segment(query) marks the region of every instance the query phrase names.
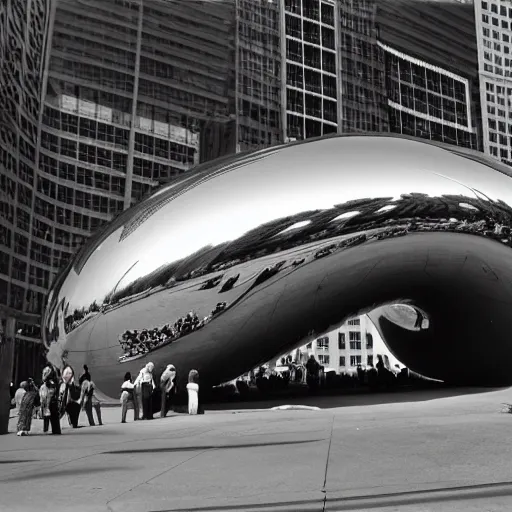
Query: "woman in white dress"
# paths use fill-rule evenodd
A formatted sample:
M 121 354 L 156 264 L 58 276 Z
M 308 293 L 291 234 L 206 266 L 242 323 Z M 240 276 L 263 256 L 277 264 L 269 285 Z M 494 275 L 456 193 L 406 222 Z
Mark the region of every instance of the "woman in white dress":
M 152 396 L 155 386 L 153 375 L 154 365 L 151 361 L 141 370 L 134 384 L 136 391 L 139 386 L 141 390 L 142 412 L 142 419 L 150 420 L 153 419 L 152 402 Z
M 190 370 L 187 387 L 188 395 L 188 411 L 190 415 L 196 415 L 198 411 L 198 398 L 199 384 L 198 386 L 199 376 L 197 370 Z

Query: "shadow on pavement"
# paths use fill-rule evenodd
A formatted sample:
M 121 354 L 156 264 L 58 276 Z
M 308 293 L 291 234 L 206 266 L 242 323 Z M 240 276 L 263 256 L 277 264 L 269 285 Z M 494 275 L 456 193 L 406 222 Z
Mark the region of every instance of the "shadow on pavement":
M 275 446 L 296 445 L 323 441 L 326 439 L 312 439 L 314 440 L 291 441 L 274 442 L 264 443 L 241 444 L 227 445 L 206 445 L 186 446 L 163 448 L 154 448 L 142 449 L 122 450 L 102 452 L 101 454 L 126 454 L 149 453 L 177 452 L 190 451 L 219 450 L 249 448 Z
M 324 409 L 372 405 L 429 401 L 444 398 L 494 392 L 507 388 L 470 388 L 444 387 L 431 389 L 406 389 L 377 393 L 371 393 L 365 390 L 351 393 L 342 393 L 338 391 L 327 391 L 322 393 L 312 394 L 306 391 L 300 393 L 281 393 L 257 399 L 240 401 L 234 400 L 217 403 L 204 403 L 205 410 L 226 410 L 235 409 L 239 410 L 250 409 L 267 409 L 281 404 L 315 406 Z

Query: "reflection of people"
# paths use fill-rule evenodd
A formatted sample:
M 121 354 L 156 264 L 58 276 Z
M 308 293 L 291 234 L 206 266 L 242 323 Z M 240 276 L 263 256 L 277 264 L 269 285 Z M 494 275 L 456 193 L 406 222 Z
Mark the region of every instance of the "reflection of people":
M 160 416 L 165 417 L 168 411 L 169 404 L 172 404 L 172 400 L 173 396 L 176 392 L 176 387 L 175 383 L 176 377 L 176 370 L 174 365 L 170 364 L 162 374 L 160 381 L 161 397 L 161 412 Z
M 143 414 L 142 419 L 146 419 L 148 420 L 153 419 L 152 402 L 152 394 L 155 388 L 155 385 L 153 377 L 154 364 L 150 361 L 140 372 L 135 382 L 136 388 L 139 384 L 141 388 L 141 395 Z
M 59 418 L 58 401 L 58 390 L 57 377 L 54 370 L 50 365 L 44 368 L 42 376 L 43 383 L 39 391 L 40 392 L 41 410 L 43 418 L 43 431 L 47 433 L 50 425 L 52 429 L 52 434 L 58 435 L 61 434 L 61 430 Z
M 124 381 L 121 387 L 121 396 L 120 398 L 122 407 L 121 412 L 121 422 L 126 424 L 126 417 L 129 406 L 132 406 L 134 411 L 134 421 L 137 421 L 139 418 L 139 406 L 136 392 L 135 387 L 132 381 L 131 373 L 127 372 L 124 377 Z
M 26 388 L 26 392 L 22 398 L 19 410 L 19 417 L 17 425 L 17 436 L 24 436 L 28 435 L 31 428 L 34 407 L 39 406 L 40 402 L 39 392 L 32 379 L 29 379 Z
M 198 411 L 198 399 L 199 383 L 198 385 L 199 377 L 199 373 L 195 370 L 190 370 L 187 387 L 188 395 L 188 411 L 190 415 L 196 415 Z
M 313 354 L 311 354 L 306 364 L 307 380 L 308 385 L 310 389 L 315 389 L 318 387 L 319 381 L 320 364 L 316 360 Z

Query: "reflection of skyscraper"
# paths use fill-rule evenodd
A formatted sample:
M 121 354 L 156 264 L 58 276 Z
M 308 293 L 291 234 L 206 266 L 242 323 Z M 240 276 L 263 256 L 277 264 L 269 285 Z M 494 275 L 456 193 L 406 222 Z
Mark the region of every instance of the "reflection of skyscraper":
M 512 132 L 512 126 L 510 122 L 512 115 L 512 52 L 512 5 L 509 1 L 497 0 L 492 2 L 488 1 L 475 1 L 476 30 L 478 43 L 478 67 L 480 82 L 484 147 L 485 153 L 499 159 L 508 165 L 512 165 L 512 157 L 510 153 L 512 146 L 510 139 Z

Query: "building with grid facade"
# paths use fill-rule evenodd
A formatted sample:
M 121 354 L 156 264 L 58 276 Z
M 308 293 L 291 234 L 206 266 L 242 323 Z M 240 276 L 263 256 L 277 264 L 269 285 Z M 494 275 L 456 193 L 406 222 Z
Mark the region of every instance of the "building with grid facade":
M 50 268 L 37 262 L 41 252 L 32 244 L 37 227 L 33 213 L 33 209 L 37 184 L 37 164 L 40 148 L 40 125 L 44 87 L 43 78 L 47 64 L 48 38 L 52 16 L 52 6 L 50 0 L 5 0 L 0 7 L 0 236 L 0 322 L 9 317 L 17 318 L 18 325 L 18 338 L 15 349 L 15 357 L 25 354 L 23 363 L 29 364 L 30 357 L 35 364 L 41 354 L 40 345 L 33 344 L 28 340 L 39 337 L 39 314 L 44 303 L 46 288 L 45 279 L 50 279 Z M 30 356 L 25 355 L 27 342 L 34 346 Z
M 508 1 L 487 1 L 475 0 L 474 6 L 478 45 L 478 67 L 481 87 L 480 88 L 482 111 L 483 137 L 483 149 L 485 153 L 499 159 L 508 165 L 512 165 L 512 56 L 512 4 Z
M 401 0 L 378 2 L 374 0 L 339 0 L 341 68 L 339 72 L 342 89 L 342 128 L 344 132 L 388 131 L 431 139 L 474 149 L 481 149 L 481 122 L 477 65 L 477 46 L 472 5 L 451 1 L 437 2 L 418 0 Z
M 339 68 L 336 48 L 338 30 L 336 4 L 335 0 L 283 0 L 281 22 L 283 55 L 285 63 L 282 74 L 283 97 L 286 97 L 286 109 L 282 110 L 283 131 L 287 140 L 299 140 L 338 132 L 338 102 L 339 90 L 337 77 Z

